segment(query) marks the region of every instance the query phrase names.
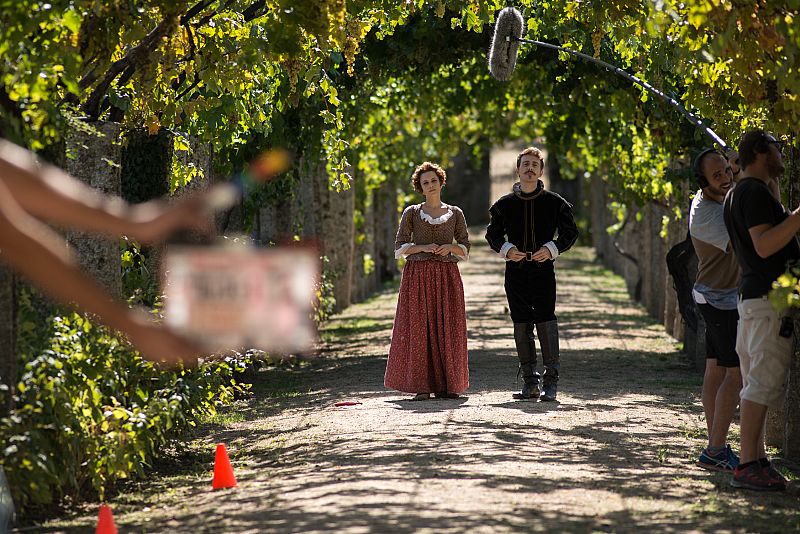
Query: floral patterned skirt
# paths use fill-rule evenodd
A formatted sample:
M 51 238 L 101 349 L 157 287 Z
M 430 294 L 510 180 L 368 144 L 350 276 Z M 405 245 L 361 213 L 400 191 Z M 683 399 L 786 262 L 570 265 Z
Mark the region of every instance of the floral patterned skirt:
M 386 387 L 409 393 L 459 393 L 465 391 L 469 385 L 466 319 L 463 286 L 456 262 L 426 261 L 407 261 L 403 271 L 384 383 Z

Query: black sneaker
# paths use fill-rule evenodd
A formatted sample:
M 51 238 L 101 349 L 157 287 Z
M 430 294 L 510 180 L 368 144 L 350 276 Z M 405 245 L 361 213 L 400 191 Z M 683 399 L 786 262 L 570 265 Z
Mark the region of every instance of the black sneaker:
M 521 391 L 517 393 L 513 393 L 512 397 L 517 400 L 538 399 L 540 395 L 540 392 L 538 382 L 533 384 L 524 383 Z
M 552 384 L 545 385 L 541 396 L 539 400 L 544 401 L 551 402 L 556 400 L 557 390 L 557 385 L 554 383 L 550 383 Z

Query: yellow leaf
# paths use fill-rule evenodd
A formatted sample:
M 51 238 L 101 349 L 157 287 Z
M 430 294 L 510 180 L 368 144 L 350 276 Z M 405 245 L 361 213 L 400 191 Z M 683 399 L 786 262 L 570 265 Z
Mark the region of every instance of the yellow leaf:
M 156 116 L 152 116 L 146 121 L 145 126 L 147 127 L 149 135 L 154 135 L 158 134 L 161 126 L 160 122 Z

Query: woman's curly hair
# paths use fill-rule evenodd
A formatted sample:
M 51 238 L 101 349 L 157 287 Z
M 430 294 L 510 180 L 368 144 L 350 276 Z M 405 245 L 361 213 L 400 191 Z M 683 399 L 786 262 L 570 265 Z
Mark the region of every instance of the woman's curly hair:
M 421 175 L 429 171 L 433 171 L 438 176 L 441 186 L 444 186 L 446 182 L 446 173 L 440 166 L 434 163 L 426 161 L 417 166 L 412 174 L 411 181 L 413 187 L 416 192 L 421 193 L 423 192 L 420 184 Z

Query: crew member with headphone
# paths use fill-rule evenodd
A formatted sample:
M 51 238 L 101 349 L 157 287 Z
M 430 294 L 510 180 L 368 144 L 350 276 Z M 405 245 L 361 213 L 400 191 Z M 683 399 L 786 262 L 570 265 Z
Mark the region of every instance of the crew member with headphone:
M 700 188 L 695 195 L 689 212 L 689 231 L 698 260 L 697 276 L 693 289 L 693 297 L 706 324 L 705 335 L 706 361 L 702 392 L 702 399 L 708 431 L 708 444 L 697 460 L 697 465 L 711 471 L 733 471 L 740 460 L 725 441 L 738 403 L 741 386 L 741 375 L 735 346 L 738 320 L 737 305 L 740 270 L 731 246 L 723 215 L 723 199 L 734 184 L 731 166 L 726 158 L 715 149 L 706 149 L 696 156 L 693 165 L 694 176 Z

